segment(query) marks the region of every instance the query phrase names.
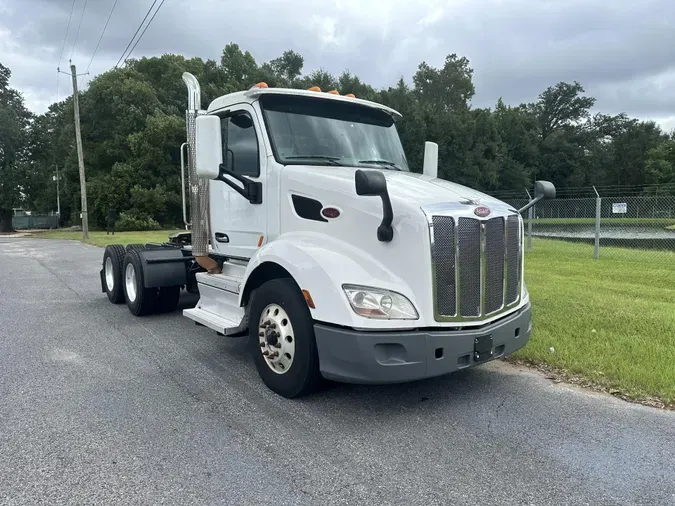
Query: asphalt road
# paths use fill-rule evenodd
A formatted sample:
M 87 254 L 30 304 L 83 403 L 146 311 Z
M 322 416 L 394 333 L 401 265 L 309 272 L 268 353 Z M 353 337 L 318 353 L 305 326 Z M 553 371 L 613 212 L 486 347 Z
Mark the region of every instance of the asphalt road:
M 409 384 L 378 387 L 335 385 L 315 396 L 292 402 L 265 389 L 239 340 L 221 337 L 176 313 L 142 318 L 133 317 L 124 305 L 110 305 L 98 282 L 103 249 L 67 241 L 0 238 L 0 504 L 112 504 L 333 505 L 590 504 L 675 505 L 675 414 L 553 384 L 541 376 L 498 362 L 438 379 Z

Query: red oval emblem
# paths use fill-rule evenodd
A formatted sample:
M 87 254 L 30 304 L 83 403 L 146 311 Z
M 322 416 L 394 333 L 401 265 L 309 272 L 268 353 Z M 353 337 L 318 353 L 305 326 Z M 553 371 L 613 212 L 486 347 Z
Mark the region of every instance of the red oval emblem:
M 478 207 L 474 209 L 474 214 L 480 217 L 486 217 L 490 215 L 491 211 L 488 207 L 482 206 Z
M 340 216 L 340 212 L 338 209 L 331 207 L 325 207 L 321 212 L 322 215 L 327 218 L 332 219 L 338 218 Z

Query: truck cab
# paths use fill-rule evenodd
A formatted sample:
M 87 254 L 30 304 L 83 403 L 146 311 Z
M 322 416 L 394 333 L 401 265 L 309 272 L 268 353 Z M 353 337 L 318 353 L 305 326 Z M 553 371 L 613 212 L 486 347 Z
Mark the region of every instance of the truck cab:
M 531 332 L 531 307 L 524 279 L 523 212 L 480 192 L 436 177 L 437 146 L 427 142 L 423 173 L 414 172 L 408 164 L 396 127 L 402 115 L 387 106 L 330 91 L 268 88 L 265 83 L 215 99 L 205 111 L 200 108 L 198 80 L 186 73 L 183 78 L 189 90 L 189 106 L 186 114 L 190 205 L 190 245 L 182 245 L 180 254 L 187 263 L 185 279 L 174 271 L 164 283 L 186 283 L 192 275 L 200 297 L 196 305 L 183 311 L 185 316 L 224 335 L 247 337 L 260 377 L 269 388 L 285 397 L 297 397 L 315 390 L 324 379 L 354 383 L 377 384 L 410 381 L 446 374 L 513 353 L 528 342 Z M 155 269 L 166 264 L 141 259 L 162 257 L 162 247 L 154 252 L 136 251 L 138 269 Z M 535 201 L 555 195 L 555 188 L 548 182 L 535 182 Z

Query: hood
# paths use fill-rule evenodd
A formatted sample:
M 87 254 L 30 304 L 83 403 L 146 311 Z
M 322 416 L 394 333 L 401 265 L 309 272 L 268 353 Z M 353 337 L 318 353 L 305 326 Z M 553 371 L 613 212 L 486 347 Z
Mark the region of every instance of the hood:
M 351 195 L 355 195 L 354 182 L 356 170 L 376 170 L 382 172 L 385 176 L 390 197 L 395 200 L 402 200 L 422 206 L 473 199 L 479 200 L 481 204 L 512 207 L 497 199 L 477 190 L 459 184 L 417 173 L 366 167 L 291 165 L 285 168 L 302 177 L 303 182 L 311 186 L 318 185 L 323 187 L 327 186 L 336 191 L 345 192 Z M 307 178 L 308 173 L 319 177 L 319 179 Z
M 424 205 L 471 199 L 479 200 L 483 204 L 504 204 L 503 202 L 489 195 L 463 185 L 417 173 L 387 170 L 383 170 L 390 195 L 402 198 L 413 199 Z

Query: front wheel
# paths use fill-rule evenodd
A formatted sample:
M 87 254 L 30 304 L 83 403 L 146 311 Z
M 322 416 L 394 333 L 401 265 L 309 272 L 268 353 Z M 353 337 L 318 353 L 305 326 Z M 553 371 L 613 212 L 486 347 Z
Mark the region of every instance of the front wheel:
M 257 370 L 266 386 L 283 397 L 292 398 L 303 396 L 317 390 L 322 382 L 312 320 L 306 301 L 295 284 L 291 279 L 284 278 L 268 281 L 255 290 L 252 296 L 249 321 L 250 335 L 250 342 Z

